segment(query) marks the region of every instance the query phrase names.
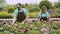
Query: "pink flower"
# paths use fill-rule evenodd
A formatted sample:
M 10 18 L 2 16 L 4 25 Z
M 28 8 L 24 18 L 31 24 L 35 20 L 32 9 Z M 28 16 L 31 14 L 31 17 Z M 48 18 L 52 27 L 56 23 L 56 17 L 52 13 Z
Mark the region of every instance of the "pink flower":
M 20 30 L 24 30 L 23 29 L 20 25 L 18 29 Z
M 43 32 L 47 32 L 49 30 L 46 28 L 42 28 L 41 31 Z
M 29 20 L 30 23 L 32 23 L 32 20 Z
M 44 34 L 48 34 L 46 31 Z
M 50 21 L 50 25 L 52 25 L 52 21 Z
M 18 29 L 18 30 L 24 32 L 24 27 L 23 29 L 20 25 Z
M 19 26 L 18 30 L 22 31 L 20 32 L 25 32 L 25 33 L 29 30 L 22 28 L 24 27 Z
M 48 32 L 51 32 L 51 29 L 48 29 Z
M 3 19 L 2 24 L 6 24 L 6 21 L 4 20 Z
M 60 22 L 56 21 L 56 25 L 60 24 L 58 23 Z
M 47 26 L 46 25 L 45 22 L 42 26 L 43 27 Z

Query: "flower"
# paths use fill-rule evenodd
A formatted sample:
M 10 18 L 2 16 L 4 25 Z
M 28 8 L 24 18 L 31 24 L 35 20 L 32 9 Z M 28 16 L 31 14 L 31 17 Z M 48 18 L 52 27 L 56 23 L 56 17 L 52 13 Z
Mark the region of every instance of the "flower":
M 25 34 L 28 30 L 26 29 L 24 30 Z
M 56 25 L 58 25 L 60 23 L 57 21 L 55 21 Z
M 44 34 L 48 34 L 46 31 Z
M 52 28 L 49 28 L 48 31 L 48 33 L 51 32 Z
M 52 25 L 52 21 L 50 19 L 50 25 Z
M 24 27 L 23 29 L 20 25 L 18 29 L 18 30 L 24 32 Z
M 42 26 L 43 27 L 47 26 L 46 25 L 45 22 Z
M 23 29 L 20 25 L 18 29 L 20 30 L 24 30 Z
M 29 30 L 22 28 L 20 25 L 18 29 L 19 30 L 22 32 L 26 32 L 25 33 Z
M 32 20 L 30 20 L 29 21 L 32 25 Z
M 41 31 L 43 32 L 47 32 L 49 30 L 46 28 L 42 28 Z
M 2 24 L 6 24 L 6 21 L 4 20 L 3 19 Z

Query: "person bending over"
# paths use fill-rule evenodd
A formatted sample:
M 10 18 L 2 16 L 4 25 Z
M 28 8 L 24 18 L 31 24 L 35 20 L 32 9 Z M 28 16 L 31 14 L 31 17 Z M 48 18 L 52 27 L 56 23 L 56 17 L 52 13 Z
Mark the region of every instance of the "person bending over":
M 19 3 L 15 6 L 17 6 L 17 8 L 14 12 L 13 23 L 12 21 L 13 25 L 15 21 L 24 23 L 27 19 L 28 17 L 28 12 L 24 7 L 23 9 L 21 3 Z
M 38 15 L 38 17 L 40 20 L 41 21 L 48 21 L 50 17 L 49 13 L 47 12 L 47 8 L 44 6 L 42 6 L 41 10 Z

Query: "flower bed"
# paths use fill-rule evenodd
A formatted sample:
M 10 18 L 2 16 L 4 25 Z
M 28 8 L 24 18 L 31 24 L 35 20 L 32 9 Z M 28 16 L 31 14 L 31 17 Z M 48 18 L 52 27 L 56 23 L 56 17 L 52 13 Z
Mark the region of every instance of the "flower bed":
M 51 26 L 49 23 L 49 22 L 44 23 L 40 22 L 33 22 L 32 24 L 27 22 L 24 24 L 20 23 L 16 23 L 12 25 L 11 23 L 4 21 L 1 23 L 0 21 L 0 33 L 3 34 L 60 34 L 60 23 L 58 21 L 58 23 L 55 21 L 54 20 Z

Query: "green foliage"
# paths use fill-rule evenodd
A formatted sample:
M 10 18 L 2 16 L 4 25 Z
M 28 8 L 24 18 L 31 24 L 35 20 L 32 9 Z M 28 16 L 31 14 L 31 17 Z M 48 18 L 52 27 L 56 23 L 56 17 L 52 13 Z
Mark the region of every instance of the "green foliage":
M 22 5 L 23 8 L 26 8 L 26 5 Z
M 12 18 L 14 16 L 12 14 L 5 12 L 0 12 L 0 18 Z
M 41 31 L 35 30 L 30 30 L 26 33 L 29 34 L 43 34 L 39 32 Z
M 58 8 L 58 3 L 55 3 L 54 6 L 56 8 Z
M 31 8 L 30 7 L 29 12 L 36 12 L 34 11 L 39 12 L 40 9 L 38 8 Z
M 58 2 L 57 4 L 56 2 L 56 6 L 55 4 L 56 8 L 60 8 L 60 2 Z
M 18 23 L 11 25 L 9 26 L 11 27 L 9 27 L 5 25 L 3 25 L 0 23 L 2 26 L 0 27 L 4 28 L 2 30 L 4 31 L 0 32 L 1 33 L 6 34 L 4 33 L 8 34 L 12 33 L 17 34 L 43 34 L 43 33 L 40 29 L 41 28 L 43 27 L 41 27 L 43 23 L 41 22 L 36 22 L 32 23 L 33 26 L 32 31 L 29 27 L 30 24 L 27 22 L 24 24 L 23 24 L 19 22 L 20 23 Z M 48 34 L 60 34 L 60 30 L 53 30 Z M 26 33 L 23 32 L 18 29 L 19 27 L 20 26 L 21 26 L 29 31 L 26 32 Z M 48 27 L 50 26 L 48 22 L 46 24 L 48 25 L 46 27 L 50 28 Z M 55 26 L 57 25 L 53 25 L 55 24 L 53 22 L 52 27 Z M 36 29 L 37 27 L 38 29 Z
M 1 13 L 0 18 L 11 18 L 14 17 L 9 14 L 5 15 L 7 14 L 2 14 Z
M 50 17 L 53 18 L 60 18 L 60 14 L 59 11 L 57 11 L 55 12 L 50 14 Z
M 10 32 L 6 31 L 2 32 L 0 32 L 0 34 L 10 34 Z
M 1 11 L 4 9 L 0 8 L 0 12 Z
M 35 27 L 40 28 L 42 27 L 42 22 L 36 23 L 36 22 L 32 24 L 35 25 Z
M 41 1 L 39 5 L 40 9 L 42 6 L 46 6 L 48 8 L 46 9 L 50 9 L 52 6 L 52 5 L 49 1 Z
M 54 30 L 49 33 L 50 34 L 60 34 L 60 30 Z
M 55 10 L 60 10 L 60 8 L 55 8 Z
M 13 7 L 9 7 L 8 9 L 8 13 L 13 13 L 15 9 Z

